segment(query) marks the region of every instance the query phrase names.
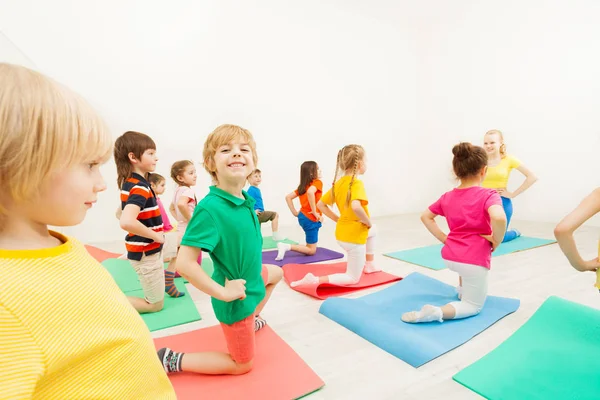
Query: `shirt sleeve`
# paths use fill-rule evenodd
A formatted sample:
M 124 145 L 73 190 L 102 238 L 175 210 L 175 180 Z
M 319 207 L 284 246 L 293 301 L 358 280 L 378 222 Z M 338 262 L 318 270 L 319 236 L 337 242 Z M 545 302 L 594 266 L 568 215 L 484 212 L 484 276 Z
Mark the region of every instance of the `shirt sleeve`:
M 0 304 L 0 341 L 3 349 L 0 353 L 0 386 L 2 390 L 1 398 L 14 399 L 30 399 L 34 397 L 36 385 L 45 372 L 45 367 L 42 353 L 28 328 L 12 313 Z
M 357 180 L 352 184 L 351 191 L 351 201 L 358 200 L 364 205 L 368 204 L 368 200 L 364 186 L 363 182 L 359 180 Z
M 502 206 L 502 200 L 499 194 L 495 191 L 490 191 L 490 192 L 486 200 L 484 205 L 484 209 L 487 211 L 490 207 L 494 205 L 498 205 Z
M 444 196 L 441 196 L 439 199 L 429 206 L 429 210 L 434 214 L 442 216 L 445 216 L 442 205 L 443 200 Z
M 333 204 L 332 192 L 333 188 L 332 188 L 324 194 L 323 195 L 320 200 L 324 203 L 330 206 L 334 205 Z
M 202 208 L 197 207 L 189 222 L 184 235 L 180 244 L 192 247 L 200 248 L 208 252 L 212 252 L 218 244 L 220 240 L 220 236 L 219 231 L 212 217 L 209 212 Z
M 148 198 L 150 198 L 152 195 L 149 189 L 143 186 L 137 185 L 130 190 L 129 195 L 125 204 L 125 205 L 132 204 L 138 206 L 142 210 L 144 209 Z
M 181 196 L 184 196 L 190 198 L 188 199 L 194 200 L 195 196 L 193 189 L 187 187 L 182 191 Z
M 515 157 L 511 156 L 508 156 L 509 160 L 509 168 L 514 169 L 514 168 L 518 168 L 521 164 L 521 161 Z
M 322 192 L 323 188 L 323 184 L 321 180 L 314 180 L 311 185 L 312 186 L 314 186 L 317 190 Z

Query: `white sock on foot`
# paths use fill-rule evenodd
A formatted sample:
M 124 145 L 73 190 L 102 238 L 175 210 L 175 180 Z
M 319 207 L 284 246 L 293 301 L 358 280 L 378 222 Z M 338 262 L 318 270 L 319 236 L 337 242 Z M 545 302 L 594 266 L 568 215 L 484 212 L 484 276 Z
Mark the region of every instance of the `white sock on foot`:
M 373 261 L 367 261 L 365 264 L 364 268 L 364 272 L 368 274 L 371 273 L 380 272 L 381 270 L 381 268 L 379 268 L 375 265 Z
M 291 250 L 291 245 L 287 243 L 277 243 L 278 254 L 277 255 L 275 259 L 277 261 L 283 260 L 284 257 L 286 252 L 290 250 Z
M 429 305 L 424 305 L 420 311 L 416 311 L 408 312 L 402 315 L 402 319 L 404 322 L 413 323 L 429 322 L 436 321 L 443 322 L 443 313 L 440 307 Z
M 311 273 L 307 273 L 302 279 L 297 281 L 291 282 L 290 286 L 293 287 L 310 284 L 318 284 L 319 282 L 319 278 Z

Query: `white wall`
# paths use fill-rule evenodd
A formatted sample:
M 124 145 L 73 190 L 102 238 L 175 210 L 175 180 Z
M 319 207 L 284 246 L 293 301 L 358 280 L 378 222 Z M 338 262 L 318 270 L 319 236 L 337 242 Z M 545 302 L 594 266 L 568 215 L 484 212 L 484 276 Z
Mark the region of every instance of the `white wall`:
M 133 2 L 107 1 L 99 3 L 60 0 L 52 2 L 24 1 L 1 7 L 0 26 L 12 40 L 28 53 L 42 71 L 71 86 L 93 102 L 109 122 L 115 136 L 130 129 L 149 133 L 157 143 L 160 160 L 157 172 L 168 175 L 170 164 L 178 159 L 200 160 L 203 140 L 220 123 L 236 123 L 250 129 L 256 137 L 263 176 L 263 195 L 267 207 L 282 211 L 284 223 L 295 223 L 285 205 L 284 196 L 298 185 L 300 163 L 311 158 L 320 164 L 327 184 L 333 179 L 333 168 L 338 148 L 353 142 L 364 144 L 370 157 L 370 169 L 364 178 L 371 197 L 373 214 L 380 215 L 416 209 L 418 199 L 404 200 L 405 187 L 420 187 L 423 183 L 405 167 L 419 145 L 418 136 L 404 136 L 416 133 L 416 24 L 408 18 L 401 25 L 381 21 L 341 2 L 308 1 L 294 6 L 273 0 L 256 3 L 225 1 L 200 2 L 186 1 L 171 3 L 144 1 Z M 109 187 L 83 225 L 71 231 L 86 241 L 118 239 L 122 233 L 113 217 L 117 196 L 113 162 L 103 168 Z M 197 190 L 201 197 L 209 183 L 208 175 L 201 172 Z M 385 180 L 395 184 L 378 184 Z
M 297 185 L 299 164 L 310 158 L 321 164 L 326 185 L 331 181 L 337 149 L 354 141 L 366 146 L 371 164 L 365 178 L 374 216 L 420 211 L 453 183 L 450 175 L 451 146 L 462 139 L 480 143 L 484 132 L 494 127 L 505 132 L 509 150 L 537 173 L 541 181 L 515 201 L 515 218 L 557 221 L 597 184 L 598 114 L 598 69 L 599 6 L 594 0 L 565 2 L 534 0 L 527 2 L 430 1 L 422 4 L 382 0 L 376 2 L 311 0 L 296 4 L 267 0 L 261 2 L 184 0 L 168 4 L 156 1 L 104 2 L 56 0 L 52 2 L 0 0 L 0 29 L 43 71 L 85 95 L 107 119 L 115 137 L 129 128 L 148 133 L 157 141 L 160 159 L 158 172 L 167 176 L 171 163 L 179 159 L 200 160 L 203 140 L 220 123 L 237 123 L 250 129 L 257 138 L 266 207 L 282 211 L 284 225 L 294 223 L 282 197 Z M 113 161 L 102 168 L 110 187 L 82 225 L 68 231 L 87 241 L 115 240 L 123 235 L 113 215 L 118 200 Z M 197 193 L 205 194 L 210 180 L 201 170 Z M 0 59 L 19 60 L 5 54 L 0 46 Z M 520 183 L 515 173 L 510 187 Z M 168 203 L 171 190 L 164 197 Z
M 432 151 L 446 163 L 451 160 L 450 145 L 462 139 L 482 144 L 483 133 L 492 128 L 504 131 L 508 150 L 538 175 L 539 181 L 528 191 L 514 200 L 514 218 L 543 221 L 558 221 L 599 184 L 600 114 L 600 41 L 600 2 L 592 0 L 560 1 L 535 0 L 523 1 L 510 0 L 501 2 L 483 1 L 452 2 L 453 7 L 446 7 L 429 19 L 430 32 L 425 36 L 427 53 L 420 59 L 428 77 L 419 88 L 420 95 L 426 100 L 419 103 L 421 115 L 426 117 L 426 123 L 421 125 L 433 145 Z M 517 171 L 511 176 L 510 189 L 516 189 L 524 178 Z M 441 175 L 434 181 L 441 185 L 448 183 Z M 594 222 L 600 225 L 600 217 Z

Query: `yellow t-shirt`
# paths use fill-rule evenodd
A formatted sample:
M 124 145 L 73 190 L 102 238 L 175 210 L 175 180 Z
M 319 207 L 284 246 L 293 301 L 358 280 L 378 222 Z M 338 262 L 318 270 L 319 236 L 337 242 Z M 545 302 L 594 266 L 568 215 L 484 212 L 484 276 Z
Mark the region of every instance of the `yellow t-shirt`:
M 359 200 L 368 216 L 369 215 L 368 206 L 368 201 L 363 182 L 355 177 L 351 190 L 350 205 L 346 203 L 351 177 L 352 176 L 344 176 L 335 183 L 334 188 L 330 190 L 321 197 L 321 201 L 330 206 L 333 206 L 333 201 L 332 190 L 335 190 L 335 202 L 340 212 L 340 217 L 336 225 L 336 239 L 343 242 L 362 244 L 366 243 L 369 229 L 361 223 L 351 207 L 352 200 Z
M 512 156 L 508 155 L 501 159 L 498 165 L 492 167 L 488 166 L 487 172 L 484 180 L 482 183 L 482 187 L 486 188 L 497 189 L 502 188 L 506 188 L 508 183 L 509 177 L 512 169 L 517 168 L 521 165 L 521 162 L 516 158 Z
M 8 399 L 176 399 L 173 388 L 158 358 L 148 328 L 109 274 L 98 262 L 89 255 L 81 243 L 54 232 L 49 232 L 64 243 L 53 248 L 34 250 L 0 250 L 0 397 Z

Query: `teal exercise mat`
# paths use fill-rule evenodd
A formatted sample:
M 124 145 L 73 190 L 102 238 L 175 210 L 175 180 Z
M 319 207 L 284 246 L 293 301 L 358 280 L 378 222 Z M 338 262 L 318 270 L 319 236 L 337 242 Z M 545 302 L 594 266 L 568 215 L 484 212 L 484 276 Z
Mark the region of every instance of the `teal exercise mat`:
M 184 283 L 180 280 L 176 280 L 176 286 L 179 291 L 185 293 L 183 297 L 174 298 L 165 293 L 164 300 L 164 307 L 160 312 L 140 314 L 142 318 L 148 327 L 150 331 L 154 331 L 180 325 L 187 323 L 201 320 L 201 317 Z M 142 290 L 141 289 L 124 293 L 128 296 L 144 298 L 144 294 Z
M 277 247 L 277 243 L 285 243 L 297 245 L 299 243 L 289 239 L 285 239 L 282 241 L 275 241 L 272 236 L 268 236 L 270 237 L 263 237 L 263 243 L 262 248 L 263 250 L 276 249 Z
M 442 244 L 433 245 L 383 254 L 386 256 L 420 266 L 435 270 L 439 270 L 447 268 L 441 256 Z M 501 244 L 492 254 L 493 257 L 500 256 L 556 243 L 556 240 L 552 240 L 523 236 L 521 236 L 511 241 Z
M 590 400 L 600 398 L 600 310 L 592 308 L 551 295 L 529 320 L 510 337 L 495 349 L 473 364 L 454 375 L 453 379 L 471 390 L 488 399 L 497 400 L 546 399 L 567 399 Z

